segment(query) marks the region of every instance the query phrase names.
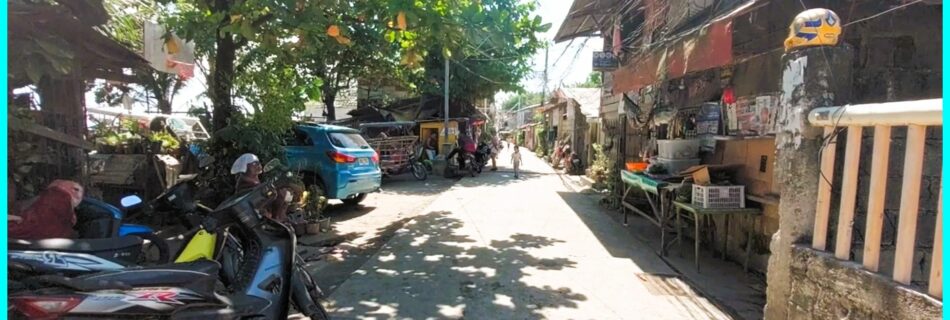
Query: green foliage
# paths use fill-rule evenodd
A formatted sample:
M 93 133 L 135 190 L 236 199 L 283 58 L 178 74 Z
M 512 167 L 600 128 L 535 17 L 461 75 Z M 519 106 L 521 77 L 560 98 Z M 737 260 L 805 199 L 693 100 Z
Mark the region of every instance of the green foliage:
M 526 107 L 537 104 L 541 103 L 541 94 L 538 92 L 527 92 L 517 94 L 510 97 L 502 103 L 502 110 L 508 111 L 512 111 L 517 110 L 521 108 Z
M 585 82 L 579 83 L 574 85 L 573 87 L 582 88 L 602 88 L 602 78 L 600 72 L 591 72 Z
M 549 129 L 545 122 L 535 126 L 535 135 L 534 139 L 535 143 L 535 152 L 539 157 L 543 157 L 548 155 L 548 149 L 546 143 L 545 144 L 546 139 L 545 138 Z M 537 121 L 538 113 L 535 116 L 535 121 Z M 543 115 L 542 120 L 543 122 Z
M 431 1 L 398 0 L 389 2 L 390 13 L 406 12 L 408 30 L 392 30 L 387 33 L 387 38 L 400 44 L 406 61 L 423 61 L 426 77 L 415 85 L 425 93 L 441 95 L 443 91 L 444 59 L 450 59 L 450 91 L 453 99 L 459 101 L 470 101 L 491 96 L 498 91 L 515 91 L 520 89 L 518 83 L 531 72 L 530 58 L 545 44 L 536 36 L 550 28 L 550 24 L 542 24 L 541 18 L 532 14 L 537 5 L 534 1 L 523 3 L 517 0 L 453 0 Z
M 10 37 L 9 64 L 10 68 L 8 76 L 12 85 L 21 86 L 31 83 L 38 84 L 43 77 L 57 77 L 66 75 L 74 71 L 78 66 L 75 53 L 77 49 L 64 39 L 56 36 L 40 33 L 25 37 Z M 39 3 L 28 0 L 10 0 L 8 4 L 12 7 L 17 6 L 24 6 L 49 7 L 48 10 L 65 10 L 59 4 Z M 9 15 L 9 19 L 32 19 L 32 16 L 16 17 L 20 13 L 12 9 Z
M 604 146 L 594 143 L 592 147 L 594 151 L 594 160 L 590 167 L 590 176 L 594 181 L 595 188 L 605 188 L 606 186 L 607 173 L 610 171 L 608 158 L 602 147 Z
M 179 141 L 171 134 L 167 132 L 157 132 L 149 135 L 149 140 L 153 142 L 161 142 L 163 150 L 168 151 L 177 150 L 180 145 Z

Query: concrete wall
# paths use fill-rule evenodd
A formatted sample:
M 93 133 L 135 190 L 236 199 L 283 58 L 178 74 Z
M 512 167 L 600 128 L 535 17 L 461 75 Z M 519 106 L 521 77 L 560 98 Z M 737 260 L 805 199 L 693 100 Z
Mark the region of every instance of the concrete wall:
M 864 270 L 860 264 L 835 259 L 833 255 L 813 250 L 805 246 L 793 246 L 790 264 L 791 294 L 787 301 L 790 319 L 941 319 L 943 303 L 911 288 L 896 285 L 889 278 Z
M 766 319 L 787 319 L 789 311 L 787 301 L 790 295 L 791 273 L 790 266 L 792 246 L 797 243 L 806 242 L 811 238 L 814 226 L 820 165 L 819 156 L 823 144 L 822 129 L 808 125 L 807 115 L 813 108 L 842 105 L 850 100 L 851 65 L 854 54 L 850 47 L 817 47 L 792 52 L 783 56 L 782 95 L 780 101 L 777 120 L 775 180 L 780 190 L 779 219 L 779 230 L 773 236 L 770 245 L 771 253 L 768 266 Z

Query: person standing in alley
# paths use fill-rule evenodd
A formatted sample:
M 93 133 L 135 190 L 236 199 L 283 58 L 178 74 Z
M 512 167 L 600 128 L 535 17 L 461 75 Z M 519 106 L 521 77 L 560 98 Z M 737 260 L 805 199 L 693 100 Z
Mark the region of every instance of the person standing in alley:
M 517 178 L 519 177 L 519 170 L 521 162 L 521 157 L 520 153 L 519 148 L 516 144 L 513 148 L 511 157 L 511 161 L 514 169 L 514 177 Z

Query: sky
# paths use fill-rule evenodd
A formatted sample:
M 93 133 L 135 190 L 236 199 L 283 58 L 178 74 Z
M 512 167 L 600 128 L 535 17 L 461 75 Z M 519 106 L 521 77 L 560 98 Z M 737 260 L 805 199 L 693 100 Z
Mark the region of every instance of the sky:
M 552 27 L 541 38 L 547 40 L 551 45 L 548 51 L 548 83 L 546 92 L 550 92 L 558 87 L 577 83 L 584 82 L 592 70 L 592 52 L 602 50 L 602 38 L 576 38 L 572 43 L 570 40 L 555 44 L 553 40 L 569 11 L 573 1 L 565 0 L 538 0 L 539 5 L 536 14 L 542 17 L 543 23 L 551 23 Z M 539 92 L 543 86 L 543 74 L 545 63 L 545 50 L 540 50 L 533 58 L 535 75 L 522 81 L 522 86 L 526 91 Z M 501 93 L 495 96 L 496 102 L 501 103 L 512 93 Z
M 578 83 L 585 81 L 592 70 L 592 52 L 601 50 L 603 38 L 576 38 L 572 43 L 570 40 L 555 44 L 553 40 L 569 10 L 573 1 L 567 0 L 538 0 L 539 5 L 536 12 L 542 19 L 544 23 L 551 23 L 552 27 L 544 34 L 540 38 L 549 42 L 551 46 L 548 50 L 548 83 L 546 92 L 550 92 L 558 87 Z M 207 81 L 197 69 L 194 78 L 190 79 L 173 100 L 173 111 L 178 112 L 188 111 L 189 107 L 202 99 L 201 94 L 207 90 Z M 538 92 L 543 88 L 543 74 L 545 63 L 545 50 L 538 50 L 533 59 L 533 66 L 534 74 L 523 80 L 521 84 L 525 91 Z M 495 96 L 495 101 L 500 103 L 506 100 L 513 93 L 500 93 Z M 86 102 L 88 106 L 95 106 L 94 96 L 87 93 Z

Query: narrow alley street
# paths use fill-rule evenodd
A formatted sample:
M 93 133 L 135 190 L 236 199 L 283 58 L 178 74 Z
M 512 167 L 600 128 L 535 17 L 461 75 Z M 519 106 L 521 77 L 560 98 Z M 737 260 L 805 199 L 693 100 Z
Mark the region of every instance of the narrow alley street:
M 317 281 L 328 290 L 331 316 L 336 319 L 372 318 L 581 319 L 724 319 L 731 317 L 698 293 L 661 260 L 649 246 L 637 240 L 606 214 L 593 197 L 565 199 L 575 194 L 549 166 L 529 152 L 523 152 L 525 175 L 516 180 L 507 165 L 497 172 L 487 172 L 476 178 L 464 178 L 431 200 L 431 204 L 420 209 L 399 229 L 371 256 L 360 259 L 346 258 L 342 264 L 354 268 L 351 274 L 340 284 L 348 268 L 331 265 L 316 271 Z M 404 196 L 404 204 L 427 202 L 427 197 L 415 198 Z M 503 152 L 501 164 L 506 162 L 508 154 Z M 434 181 L 449 181 L 437 177 Z

